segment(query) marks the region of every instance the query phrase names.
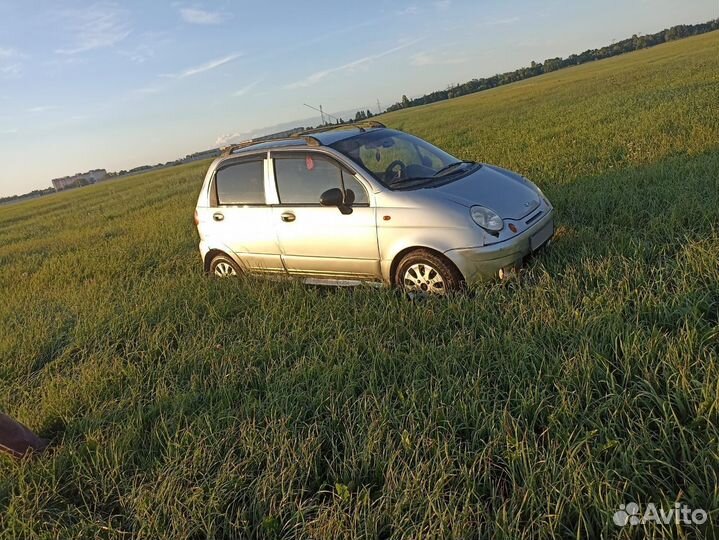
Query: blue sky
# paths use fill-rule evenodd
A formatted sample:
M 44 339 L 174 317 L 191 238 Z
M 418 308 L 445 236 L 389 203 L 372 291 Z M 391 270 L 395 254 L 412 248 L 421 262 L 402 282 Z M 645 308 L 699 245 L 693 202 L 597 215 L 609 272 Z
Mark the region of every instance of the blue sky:
M 323 105 L 328 112 L 375 107 L 378 98 L 384 107 L 399 100 L 402 94 L 413 96 L 467 80 L 604 45 L 636 33 L 648 33 L 679 23 L 693 23 L 719 17 L 718 0 L 579 0 L 571 2 L 548 0 L 493 1 L 489 0 L 365 0 L 361 2 L 316 1 L 162 1 L 0 0 L 0 196 L 48 187 L 52 178 L 99 167 L 114 170 L 167 161 L 262 128 L 314 116 L 303 104 Z

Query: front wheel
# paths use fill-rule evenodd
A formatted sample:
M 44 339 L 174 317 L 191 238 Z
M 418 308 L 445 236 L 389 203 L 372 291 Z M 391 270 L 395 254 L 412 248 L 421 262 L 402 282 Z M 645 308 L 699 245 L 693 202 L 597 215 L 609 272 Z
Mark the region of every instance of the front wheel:
M 209 274 L 213 277 L 219 278 L 234 277 L 238 276 L 240 274 L 240 270 L 236 263 L 227 255 L 222 254 L 220 255 L 216 255 L 211 261 L 209 269 Z
M 426 295 L 444 295 L 461 289 L 463 285 L 463 279 L 461 274 L 454 265 L 443 257 L 428 250 L 421 249 L 411 252 L 404 256 L 397 267 L 395 275 L 395 284 L 408 293 Z

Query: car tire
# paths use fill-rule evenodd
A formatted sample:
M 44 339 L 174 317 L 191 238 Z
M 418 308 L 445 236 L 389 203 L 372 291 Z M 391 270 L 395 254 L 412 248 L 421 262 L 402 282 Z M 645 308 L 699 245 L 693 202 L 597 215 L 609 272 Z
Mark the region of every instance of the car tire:
M 227 255 L 223 254 L 220 254 L 213 257 L 210 263 L 208 274 L 212 277 L 217 278 L 236 277 L 241 274 L 241 270 L 235 261 Z
M 410 294 L 431 295 L 443 295 L 461 290 L 464 286 L 464 280 L 458 269 L 446 258 L 434 252 L 424 249 L 418 249 L 407 254 L 403 257 L 397 266 L 394 277 L 394 283 L 397 287 Z

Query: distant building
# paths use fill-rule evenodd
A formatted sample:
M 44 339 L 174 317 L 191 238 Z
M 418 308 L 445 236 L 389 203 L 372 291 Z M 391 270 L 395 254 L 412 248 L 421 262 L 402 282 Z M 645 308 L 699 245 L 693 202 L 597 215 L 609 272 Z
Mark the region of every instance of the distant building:
M 77 181 L 76 177 L 63 177 L 65 178 L 52 179 L 52 184 L 55 190 L 59 191 L 73 187 L 76 187 L 76 183 Z
M 60 191 L 85 185 L 93 184 L 106 178 L 108 172 L 104 169 L 98 169 L 83 173 L 52 180 L 52 185 L 56 191 Z

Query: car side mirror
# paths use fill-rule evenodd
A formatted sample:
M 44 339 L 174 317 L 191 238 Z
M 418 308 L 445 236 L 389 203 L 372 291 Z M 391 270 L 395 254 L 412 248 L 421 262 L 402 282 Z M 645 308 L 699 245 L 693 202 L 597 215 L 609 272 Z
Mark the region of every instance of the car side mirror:
M 323 193 L 320 198 L 320 204 L 324 207 L 337 207 L 343 215 L 348 215 L 353 213 L 352 206 L 355 200 L 355 195 L 351 190 L 347 190 L 346 195 L 340 188 L 332 188 Z
M 333 188 L 324 192 L 320 197 L 320 205 L 327 207 L 341 207 L 344 203 L 344 196 L 342 191 L 338 188 Z

